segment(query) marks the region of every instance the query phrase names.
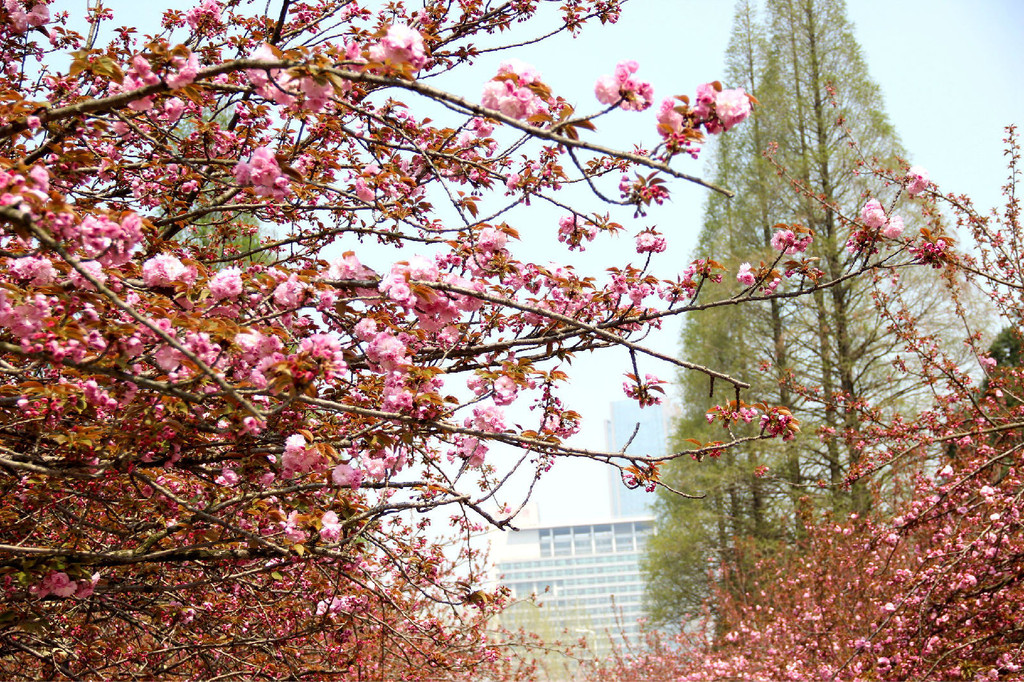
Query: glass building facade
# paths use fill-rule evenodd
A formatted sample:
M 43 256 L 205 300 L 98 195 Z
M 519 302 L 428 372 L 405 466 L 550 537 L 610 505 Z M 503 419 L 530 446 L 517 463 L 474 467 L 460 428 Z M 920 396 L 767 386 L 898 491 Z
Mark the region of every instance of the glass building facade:
M 611 403 L 611 419 L 606 422 L 606 438 L 609 451 L 624 451 L 629 454 L 660 456 L 667 454 L 667 417 L 663 406 L 658 405 L 642 408 L 635 401 L 625 400 Z M 641 488 L 631 489 L 624 484 L 618 470 L 609 468 L 612 517 L 624 517 L 645 516 L 650 514 L 654 495 Z M 635 430 L 636 435 L 629 441 Z
M 633 636 L 638 633 L 638 620 L 643 617 L 643 583 L 639 568 L 640 557 L 652 526 L 651 518 L 614 519 L 606 523 L 584 524 L 531 528 L 506 534 L 507 544 L 491 549 L 499 582 L 509 588 L 515 600 L 527 600 L 536 593 L 540 608 L 527 601 L 512 607 L 502 615 L 502 626 L 514 628 L 523 627 L 547 636 L 560 637 L 566 631 L 570 637 L 586 636 L 597 654 L 606 653 L 612 641 L 622 634 Z

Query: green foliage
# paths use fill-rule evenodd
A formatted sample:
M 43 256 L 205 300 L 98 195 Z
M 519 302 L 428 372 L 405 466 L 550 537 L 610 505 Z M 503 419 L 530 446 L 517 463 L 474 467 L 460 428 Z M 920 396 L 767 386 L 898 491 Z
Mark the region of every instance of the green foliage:
M 713 307 L 687 319 L 682 335 L 682 355 L 691 362 L 718 367 L 751 384 L 746 402 L 761 400 L 789 408 L 801 420 L 802 432 L 792 443 L 755 441 L 712 462 L 675 461 L 665 469 L 664 478 L 673 487 L 706 495 L 698 502 L 662 496 L 657 504 L 658 533 L 650 545 L 646 564 L 652 615 L 660 623 L 682 623 L 701 612 L 713 579 L 738 598 L 746 595 L 746 582 L 760 557 L 785 551 L 802 541 L 804 513 L 809 502 L 837 514 L 868 508 L 865 485 L 844 486 L 846 476 L 857 467 L 859 455 L 850 436 L 861 426 L 839 395 L 860 396 L 885 408 L 907 403 L 907 389 L 887 379 L 895 345 L 873 305 L 871 278 L 842 281 L 860 263 L 845 250 L 849 230 L 839 214 L 857 215 L 868 185 L 863 158 L 894 165 L 901 149 L 881 106 L 879 89 L 870 79 L 840 0 L 767 0 L 761 20 L 749 0 L 739 0 L 727 59 L 727 85 L 744 87 L 761 102 L 748 126 L 720 140 L 714 151 L 714 182 L 737 191 L 735 199 L 709 198 L 696 257 L 714 253 L 732 274 L 745 262 L 767 274 L 781 256 L 769 244 L 777 226 L 812 230 L 816 238 L 807 253 L 815 257 L 822 281 L 841 281 L 797 303 L 780 298 L 753 305 Z M 686 440 L 728 440 L 720 425 L 708 426 L 705 411 L 734 397 L 710 392 L 706 378 L 679 377 L 686 408 L 678 426 L 677 447 L 686 448 Z M 723 300 L 740 294 L 744 287 L 731 278 L 716 294 Z M 756 423 L 741 429 L 733 428 L 733 436 L 757 434 Z M 770 273 L 756 287 L 771 280 Z
M 989 349 L 989 354 L 1000 367 L 1019 367 L 1023 365 L 1021 354 L 1022 350 L 1021 331 L 1017 327 L 1007 326 L 1001 330 L 992 343 Z

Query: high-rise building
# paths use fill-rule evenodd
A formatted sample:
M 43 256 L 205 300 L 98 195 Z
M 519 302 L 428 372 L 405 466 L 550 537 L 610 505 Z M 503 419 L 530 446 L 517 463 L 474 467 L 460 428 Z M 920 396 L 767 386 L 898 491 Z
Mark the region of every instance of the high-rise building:
M 496 580 L 509 588 L 516 602 L 500 616 L 504 627 L 527 629 L 549 639 L 585 636 L 597 656 L 606 653 L 623 635 L 632 638 L 639 634 L 639 621 L 643 616 L 643 581 L 639 563 L 652 526 L 651 503 L 654 495 L 641 488 L 631 489 L 624 484 L 617 469 L 610 469 L 611 516 L 582 524 L 542 525 L 535 505 L 528 505 L 516 520 L 522 530 L 491 533 L 491 557 Z M 606 422 L 607 449 L 645 456 L 661 456 L 667 453 L 666 411 L 660 405 L 641 409 L 634 401 L 619 401 L 611 405 L 611 419 Z
M 526 600 L 535 593 L 540 607 L 528 600 L 515 604 L 501 616 L 502 625 L 511 628 L 522 627 L 548 638 L 562 637 L 565 631 L 572 638 L 585 636 L 597 655 L 606 653 L 614 641 L 623 635 L 634 636 L 638 633 L 638 621 L 643 615 L 643 583 L 639 567 L 639 560 L 652 526 L 652 519 L 647 518 L 613 519 L 597 523 L 534 527 L 512 532 L 494 534 L 491 555 L 499 581 L 510 589 L 515 600 Z
M 611 419 L 606 421 L 606 438 L 608 450 L 655 457 L 667 455 L 667 413 L 661 404 L 642 408 L 636 402 L 629 399 L 611 403 Z M 623 481 L 620 472 L 615 469 L 608 469 L 613 517 L 650 516 L 653 494 L 645 491 L 643 487 L 630 489 Z

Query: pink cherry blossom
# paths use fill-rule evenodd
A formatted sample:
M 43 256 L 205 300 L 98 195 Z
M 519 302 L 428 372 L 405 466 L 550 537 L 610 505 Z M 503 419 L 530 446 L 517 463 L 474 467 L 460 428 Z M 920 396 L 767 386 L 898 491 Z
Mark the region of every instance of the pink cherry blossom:
M 608 105 L 619 103 L 620 109 L 639 111 L 646 109 L 651 105 L 653 98 L 653 89 L 650 83 L 636 80 L 631 76 L 639 69 L 636 61 L 623 61 L 618 64 L 613 75 L 604 75 L 598 78 L 595 87 L 595 95 L 599 102 Z
M 142 269 L 143 278 L 147 286 L 154 287 L 168 287 L 180 282 L 190 286 L 196 279 L 196 269 L 184 265 L 177 257 L 167 254 L 159 254 L 144 262 Z
M 503 249 L 507 241 L 507 235 L 501 231 L 490 227 L 486 227 L 479 233 L 478 238 L 477 247 L 483 252 L 488 254 Z
M 674 99 L 668 98 L 661 102 L 657 116 L 658 123 L 669 128 L 672 133 L 680 133 L 682 130 L 682 126 L 684 119 L 683 115 L 676 110 L 678 101 Z
M 427 61 L 422 35 L 414 29 L 406 25 L 396 24 L 390 27 L 379 43 L 371 47 L 369 52 L 370 58 L 376 61 L 389 61 L 395 65 L 409 64 L 415 69 L 421 69 Z
M 902 234 L 904 227 L 904 223 L 902 217 L 898 216 L 892 216 L 886 223 L 882 229 L 882 235 L 887 238 L 892 239 L 896 239 Z
M 224 467 L 221 471 L 220 475 L 215 479 L 215 482 L 220 485 L 227 487 L 232 487 L 238 484 L 240 477 L 233 467 Z
M 912 166 L 907 173 L 907 181 L 906 190 L 911 196 L 915 196 L 925 191 L 928 187 L 930 183 L 928 171 L 920 166 Z
M 802 237 L 798 238 L 792 230 L 786 229 L 778 229 L 772 236 L 770 242 L 772 248 L 783 253 L 791 255 L 800 252 L 804 252 L 809 247 L 813 240 L 812 235 L 807 234 Z
M 881 204 L 877 199 L 870 199 L 861 210 L 860 219 L 868 228 L 880 228 L 886 223 L 887 219 L 884 209 Z
M 51 261 L 47 258 L 30 256 L 11 260 L 8 268 L 15 277 L 25 280 L 31 280 L 33 284 L 38 286 L 48 284 L 56 278 L 56 272 Z
M 667 243 L 664 237 L 651 230 L 645 230 L 637 235 L 636 240 L 636 249 L 637 253 L 659 253 L 665 251 L 667 247 Z
M 340 539 L 343 528 L 338 516 L 334 511 L 327 511 L 321 518 L 321 528 L 319 532 L 321 538 L 327 542 L 336 542 Z
M 294 309 L 300 306 L 304 298 L 306 290 L 306 285 L 300 280 L 296 274 L 292 274 L 289 278 L 282 282 L 275 288 L 273 296 L 276 304 L 282 308 L 289 309 Z
M 282 172 L 272 151 L 266 147 L 258 147 L 247 161 L 237 163 L 234 168 L 234 175 L 239 184 L 246 186 L 252 186 L 257 195 L 280 199 L 284 198 L 290 191 L 288 180 Z
M 715 105 L 716 113 L 721 121 L 724 130 L 728 130 L 748 117 L 752 111 L 749 97 L 742 88 L 722 90 L 715 97 Z
M 755 284 L 756 280 L 755 274 L 752 272 L 750 263 L 742 263 L 738 270 L 736 280 L 745 286 L 751 286 Z
M 76 582 L 70 579 L 67 573 L 62 572 L 51 572 L 43 581 L 43 588 L 44 594 L 53 594 L 60 597 L 70 597 L 76 592 L 77 586 Z
M 220 271 L 209 281 L 208 286 L 212 297 L 216 300 L 229 299 L 233 299 L 239 296 L 243 290 L 243 282 L 241 278 L 241 270 L 236 267 L 230 267 Z
M 332 480 L 336 486 L 355 489 L 359 488 L 363 479 L 363 473 L 347 464 L 339 464 L 332 470 Z
M 42 26 L 50 21 L 49 9 L 46 3 L 37 1 L 27 13 L 24 9 L 24 5 L 16 0 L 5 0 L 4 7 L 7 11 L 7 16 L 11 29 L 16 33 L 24 33 L 30 28 Z
M 171 61 L 172 65 L 177 69 L 177 72 L 170 74 L 165 77 L 165 81 L 172 90 L 183 88 L 191 84 L 194 80 L 199 69 L 198 59 L 195 53 L 190 52 L 187 58 L 179 56 L 174 56 Z
M 453 455 L 465 460 L 468 467 L 479 467 L 483 465 L 489 448 L 476 437 L 469 437 L 460 435 L 455 438 L 456 448 Z
M 540 82 L 539 75 L 534 68 L 518 60 L 510 60 L 499 64 L 498 77 L 485 84 L 481 102 L 483 106 L 499 111 L 509 117 L 519 119 L 526 119 L 536 114 L 547 111 L 547 103 L 528 86 Z
M 198 30 L 205 25 L 214 26 L 219 26 L 221 23 L 221 6 L 218 0 L 205 0 L 202 4 L 187 11 L 185 15 L 186 23 L 194 30 Z

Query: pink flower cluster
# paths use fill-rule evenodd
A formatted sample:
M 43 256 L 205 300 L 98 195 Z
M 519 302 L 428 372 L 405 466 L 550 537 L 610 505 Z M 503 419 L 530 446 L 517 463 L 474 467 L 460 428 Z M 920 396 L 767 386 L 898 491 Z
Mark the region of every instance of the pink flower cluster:
M 586 241 L 593 241 L 598 232 L 597 227 L 591 223 L 581 219 L 574 215 L 570 215 L 559 218 L 558 241 L 569 244 L 569 250 L 579 249 L 582 253 L 585 249 L 582 242 Z
M 177 56 L 172 57 L 171 63 L 178 71 L 168 74 L 164 79 L 168 86 L 173 90 L 185 87 L 192 83 L 198 73 L 199 67 L 198 59 L 195 53 L 190 52 L 187 57 Z
M 8 267 L 11 273 L 17 278 L 23 280 L 31 280 L 32 284 L 39 286 L 46 285 L 54 280 L 57 274 L 49 258 L 29 256 L 16 259 L 10 261 Z
M 300 434 L 293 434 L 286 439 L 284 452 L 281 459 L 282 473 L 283 478 L 290 478 L 316 470 L 322 470 L 325 465 L 323 457 L 317 449 L 307 446 L 305 438 Z
M 347 370 L 347 365 L 344 360 L 344 356 L 338 339 L 329 334 L 321 333 L 303 339 L 300 345 L 300 351 L 319 361 L 323 369 L 323 376 L 325 380 L 330 381 L 342 376 Z
M 50 21 L 50 13 L 46 2 L 37 0 L 26 13 L 24 4 L 18 0 L 4 0 L 3 5 L 7 12 L 8 25 L 14 33 L 24 33 L 31 28 L 43 26 Z
M 928 171 L 920 166 L 913 166 L 908 170 L 906 189 L 911 196 L 915 196 L 925 191 L 928 187 L 930 183 Z
M 481 139 L 488 138 L 494 132 L 494 124 L 488 120 L 478 117 L 473 117 L 466 125 L 455 141 L 457 145 L 463 147 L 470 145 L 476 139 Z
M 792 230 L 786 229 L 779 229 L 772 236 L 770 242 L 771 246 L 777 251 L 790 255 L 799 252 L 805 252 L 812 242 L 814 237 L 808 233 L 799 239 Z
M 347 487 L 353 489 L 358 489 L 362 483 L 363 477 L 363 472 L 347 464 L 339 464 L 332 470 L 332 480 L 334 484 L 340 487 Z
M 214 27 L 218 27 L 222 24 L 221 15 L 221 6 L 218 0 L 205 0 L 202 4 L 187 11 L 185 15 L 186 23 L 194 30 L 199 31 L 203 26 Z
M 251 381 L 256 386 L 261 388 L 267 386 L 267 379 L 264 373 L 269 367 L 284 360 L 283 345 L 280 339 L 273 335 L 266 335 L 254 331 L 239 333 L 234 338 L 234 342 L 241 352 L 237 358 L 237 371 L 240 379 Z
M 259 95 L 282 106 L 289 106 L 295 103 L 300 96 L 303 98 L 301 107 L 314 112 L 321 112 L 330 102 L 335 90 L 331 83 L 325 80 L 320 81 L 310 76 L 297 78 L 280 69 L 250 69 L 245 73 Z M 263 61 L 280 61 L 281 57 L 275 53 L 274 48 L 265 43 L 253 52 L 250 58 Z M 365 61 L 361 58 L 358 43 L 346 43 L 345 61 Z M 350 89 L 351 84 L 346 81 L 343 90 Z
M 225 299 L 233 299 L 239 296 L 243 290 L 243 282 L 241 278 L 241 269 L 233 267 L 219 271 L 208 283 L 208 287 L 214 300 L 219 301 Z
M 92 595 L 100 577 L 99 573 L 93 573 L 90 579 L 71 580 L 67 573 L 54 571 L 49 574 L 38 584 L 34 585 L 29 588 L 30 593 L 40 598 L 46 597 L 51 594 L 60 597 L 69 597 L 86 598 Z
M 160 82 L 160 78 L 153 71 L 150 62 L 141 55 L 135 55 L 122 83 L 113 87 L 115 91 L 127 92 Z M 134 111 L 140 112 L 150 110 L 153 105 L 153 96 L 148 96 L 130 102 L 128 107 Z
M 20 339 L 25 339 L 40 331 L 43 327 L 45 319 L 52 313 L 49 299 L 41 294 L 25 299 L 25 302 L 19 305 L 13 305 L 8 299 L 8 292 L 0 288 L 0 327 L 9 329 L 14 336 Z
M 353 252 L 350 251 L 343 254 L 341 258 L 336 259 L 330 262 L 326 275 L 327 280 L 363 280 L 374 276 L 373 271 L 363 266 Z
M 724 90 L 716 83 L 707 83 L 697 87 L 696 104 L 691 108 L 684 103 L 671 98 L 662 101 L 658 113 L 659 133 L 670 142 L 676 150 L 691 153 L 695 158 L 700 148 L 685 133 L 688 125 L 695 127 L 703 126 L 709 134 L 717 134 L 726 131 L 746 119 L 751 114 L 751 98 L 740 88 Z
M 489 387 L 492 391 L 491 395 L 495 404 L 501 406 L 506 406 L 512 404 L 515 400 L 517 396 L 519 388 L 514 380 L 508 376 L 503 375 L 495 380 L 490 384 L 484 379 L 477 375 L 473 375 L 467 381 L 467 386 L 478 396 L 482 397 L 486 395 Z
M 713 83 L 707 83 L 697 87 L 696 102 L 694 112 L 703 123 L 707 131 L 713 135 L 727 130 L 746 119 L 751 112 L 750 97 L 740 88 L 724 90 L 718 87 Z
M 899 216 L 888 217 L 883 207 L 877 199 L 871 199 L 862 207 L 860 216 L 863 223 L 868 227 L 872 229 L 881 229 L 881 234 L 885 237 L 891 239 L 896 239 L 902 234 L 904 227 L 903 219 Z
M 118 223 L 106 216 L 93 214 L 88 215 L 77 225 L 69 221 L 59 220 L 57 224 L 58 230 L 64 237 L 78 241 L 87 257 L 97 259 L 102 266 L 120 266 L 131 260 L 133 248 L 142 240 L 141 219 L 132 212 L 121 219 Z
M 623 389 L 625 394 L 632 399 L 637 400 L 640 408 L 661 404 L 663 400 L 664 390 L 660 386 L 668 382 L 648 373 L 641 382 L 634 374 L 627 374 L 628 381 L 623 382 Z
M 938 239 L 935 241 L 924 241 L 918 244 L 911 245 L 909 251 L 919 262 L 931 265 L 931 267 L 938 269 L 949 259 L 947 249 L 952 245 L 944 239 Z
M 307 289 L 306 284 L 298 279 L 298 274 L 293 274 L 279 284 L 274 290 L 273 297 L 276 304 L 283 309 L 293 310 L 299 308 L 304 300 Z
M 496 110 L 509 117 L 522 120 L 547 111 L 547 102 L 528 86 L 540 84 L 540 76 L 534 68 L 518 60 L 513 59 L 500 64 L 497 76 L 485 85 L 481 102 L 484 107 Z
M 774 437 L 781 436 L 783 441 L 789 441 L 795 438 L 800 429 L 798 420 L 785 408 L 773 408 L 768 413 L 761 416 L 760 423 L 760 427 L 762 431 Z
M 319 534 L 322 539 L 327 542 L 336 542 L 340 539 L 342 531 L 342 525 L 337 514 L 332 511 L 328 511 L 321 517 L 321 526 Z
M 638 234 L 636 238 L 636 249 L 637 253 L 659 253 L 665 251 L 667 247 L 667 243 L 664 237 L 652 229 L 648 229 Z
M 282 173 L 274 154 L 269 148 L 264 146 L 256 149 L 248 161 L 238 162 L 234 169 L 234 176 L 239 183 L 244 186 L 252 186 L 256 194 L 282 200 L 290 191 L 288 179 Z
M 354 332 L 356 336 L 367 343 L 366 356 L 378 371 L 389 374 L 396 372 L 404 372 L 408 368 L 409 362 L 406 345 L 397 337 L 387 331 L 378 331 L 375 322 L 371 319 L 365 318 L 355 325 Z
M 145 261 L 142 267 L 143 280 L 148 287 L 172 287 L 176 283 L 180 282 L 189 287 L 196 281 L 197 273 L 195 267 L 185 266 L 177 257 L 167 254 L 159 254 Z
M 382 62 L 389 62 L 397 67 L 408 63 L 415 69 L 421 69 L 427 62 L 422 34 L 407 25 L 396 24 L 390 26 L 386 34 L 379 43 L 369 48 L 369 55 L 372 60 Z
M 742 263 L 738 270 L 736 279 L 741 284 L 748 287 L 754 285 L 756 281 L 755 273 L 752 270 L 750 263 Z
M 466 460 L 466 466 L 473 467 L 477 467 L 482 466 L 489 448 L 476 437 L 472 437 L 464 436 L 460 434 L 454 438 L 455 449 L 450 456 L 460 458 Z
M 472 417 L 468 417 L 464 420 L 464 424 L 467 428 L 471 428 L 484 432 L 497 433 L 505 430 L 504 416 L 502 410 L 495 406 L 486 406 L 482 407 L 474 407 Z
M 650 107 L 653 100 L 653 88 L 650 83 L 634 79 L 631 75 L 639 69 L 636 61 L 621 61 L 616 67 L 613 75 L 604 75 L 598 78 L 595 87 L 595 95 L 599 102 L 608 105 L 613 105 L 617 103 L 622 110 L 642 111 Z

